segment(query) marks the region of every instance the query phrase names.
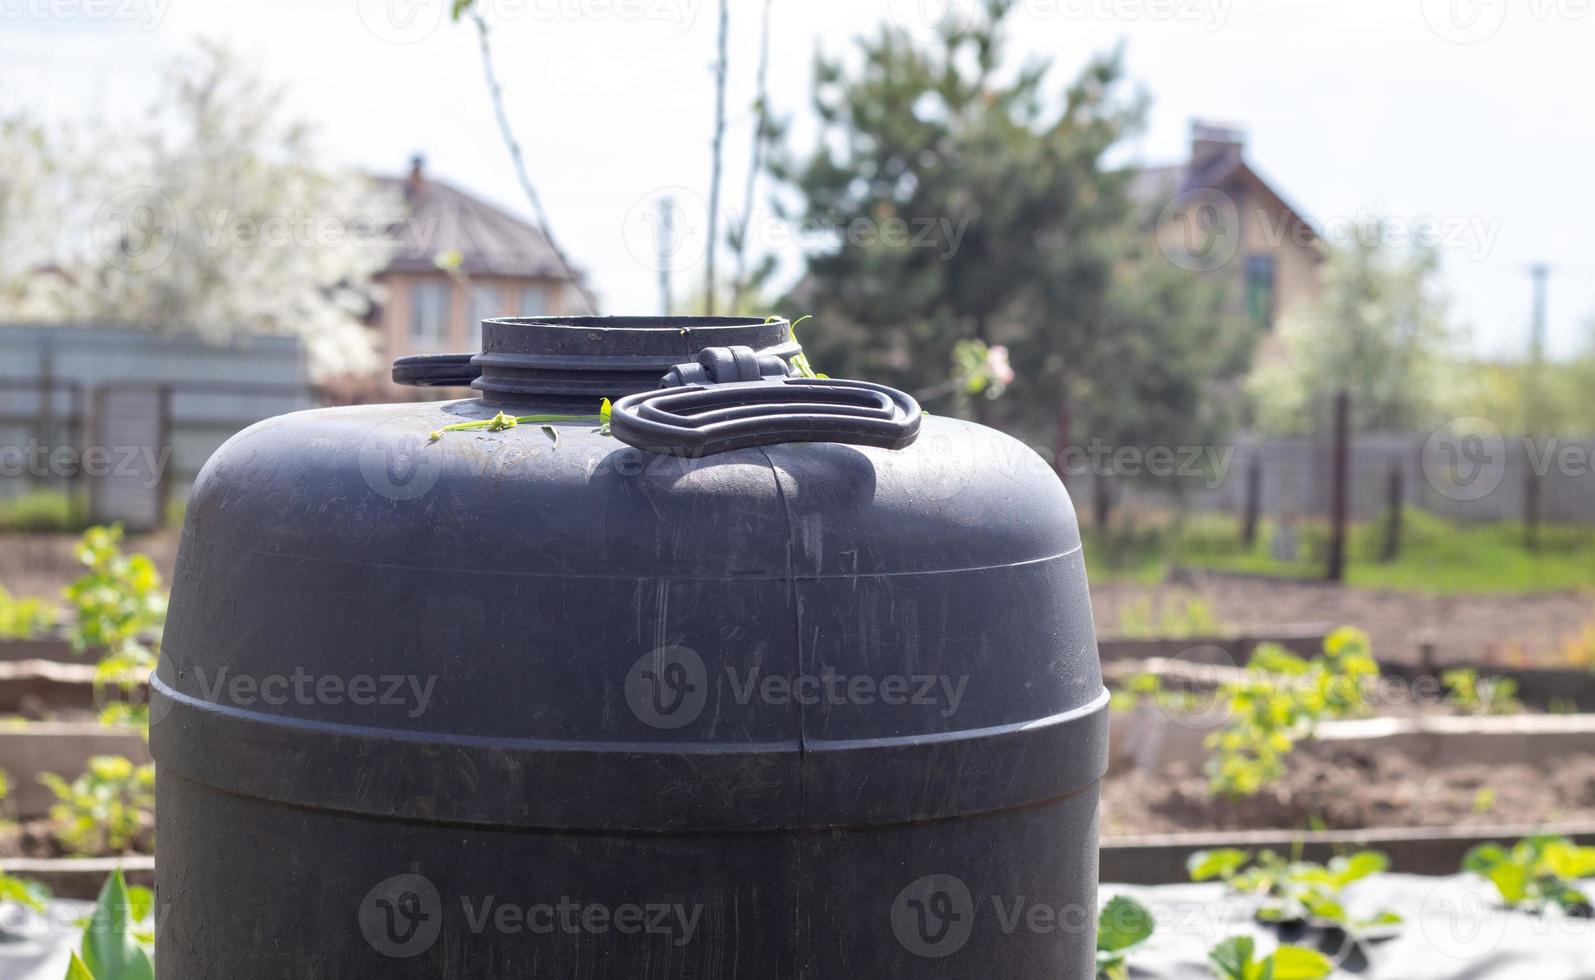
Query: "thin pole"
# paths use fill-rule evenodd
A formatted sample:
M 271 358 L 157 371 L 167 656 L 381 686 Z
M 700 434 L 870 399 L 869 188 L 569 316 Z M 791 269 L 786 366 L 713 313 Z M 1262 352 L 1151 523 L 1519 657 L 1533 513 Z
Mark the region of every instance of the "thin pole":
M 1256 544 L 1261 507 L 1261 493 L 1263 472 L 1261 451 L 1254 451 L 1248 465 L 1244 510 L 1242 536 L 1243 542 L 1247 550 L 1251 550 Z
M 1542 395 L 1547 342 L 1548 285 L 1550 269 L 1546 263 L 1537 263 L 1529 268 L 1533 283 L 1533 298 L 1529 376 L 1525 388 L 1526 402 L 1525 421 L 1528 439 L 1532 440 L 1541 436 L 1544 423 Z M 1533 453 L 1525 453 L 1526 460 L 1524 494 L 1525 545 L 1531 552 L 1539 549 L 1542 485 L 1541 475 L 1535 469 Z
M 674 244 L 674 230 L 673 223 L 674 201 L 669 195 L 661 196 L 659 203 L 657 238 L 658 260 L 658 281 L 660 293 L 660 316 L 671 316 L 674 306 L 672 294 L 671 271 L 672 252 Z
M 1335 411 L 1331 515 L 1331 530 L 1328 559 L 1327 580 L 1338 583 L 1344 581 L 1346 568 L 1346 539 L 1349 503 L 1350 437 L 1350 394 L 1343 389 L 1335 398 Z

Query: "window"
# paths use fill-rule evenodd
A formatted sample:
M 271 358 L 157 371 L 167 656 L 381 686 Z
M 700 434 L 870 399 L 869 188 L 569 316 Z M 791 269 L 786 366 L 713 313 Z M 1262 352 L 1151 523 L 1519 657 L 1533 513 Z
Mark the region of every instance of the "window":
M 1265 330 L 1273 326 L 1275 310 L 1275 282 L 1276 278 L 1275 261 L 1272 255 L 1260 254 L 1248 256 L 1245 266 L 1245 292 L 1246 312 L 1253 323 Z
M 471 314 L 466 329 L 466 349 L 474 352 L 481 349 L 481 320 L 511 315 L 511 311 L 506 308 L 503 291 L 500 287 L 493 285 L 473 285 Z
M 547 306 L 547 291 L 541 286 L 528 286 L 522 288 L 520 296 L 520 306 L 519 315 L 525 317 L 532 317 L 545 315 L 548 311 Z
M 450 315 L 450 283 L 441 280 L 423 279 L 413 283 L 410 290 L 411 341 L 418 346 L 439 346 L 447 340 Z

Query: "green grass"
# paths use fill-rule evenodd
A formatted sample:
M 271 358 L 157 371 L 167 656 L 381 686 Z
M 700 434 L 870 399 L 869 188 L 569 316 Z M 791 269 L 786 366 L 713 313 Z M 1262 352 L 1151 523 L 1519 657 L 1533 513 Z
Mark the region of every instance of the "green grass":
M 12 497 L 0 499 L 0 530 L 18 532 L 67 533 L 83 529 L 83 510 L 72 496 L 62 491 L 40 490 L 31 491 Z
M 1380 521 L 1354 525 L 1349 536 L 1347 582 L 1352 587 L 1442 594 L 1523 593 L 1595 589 L 1595 526 L 1544 526 L 1538 552 L 1526 548 L 1522 524 L 1463 525 L 1447 522 L 1420 511 L 1408 510 L 1404 515 L 1401 551 L 1392 563 L 1379 560 L 1385 526 Z M 1106 536 L 1093 530 L 1085 534 L 1086 557 L 1093 580 L 1157 583 L 1172 566 L 1299 579 L 1322 580 L 1328 548 L 1328 527 L 1322 519 L 1297 523 L 1298 559 L 1282 563 L 1270 554 L 1276 528 L 1272 521 L 1262 524 L 1255 547 L 1245 548 L 1240 540 L 1239 521 L 1229 515 L 1188 515 L 1182 523 L 1165 516 L 1122 518 Z

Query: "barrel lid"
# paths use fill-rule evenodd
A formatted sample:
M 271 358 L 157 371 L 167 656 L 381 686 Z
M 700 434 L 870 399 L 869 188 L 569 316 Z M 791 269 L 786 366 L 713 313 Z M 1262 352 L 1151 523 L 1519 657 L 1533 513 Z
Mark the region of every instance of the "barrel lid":
M 487 401 L 496 403 L 523 400 L 613 398 L 658 387 L 660 378 L 670 369 L 709 347 L 747 347 L 788 361 L 801 351 L 788 320 L 779 317 L 697 316 L 657 317 L 627 316 L 568 316 L 488 319 L 482 322 L 482 351 L 469 360 L 481 373 L 472 384 Z

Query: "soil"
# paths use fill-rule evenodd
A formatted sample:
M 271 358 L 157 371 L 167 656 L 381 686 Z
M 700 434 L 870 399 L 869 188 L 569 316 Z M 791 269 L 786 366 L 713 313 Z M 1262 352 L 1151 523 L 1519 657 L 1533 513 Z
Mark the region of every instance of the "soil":
M 1468 765 L 1430 769 L 1398 753 L 1373 754 L 1349 751 L 1325 758 L 1293 756 L 1286 776 L 1254 797 L 1237 800 L 1209 797 L 1205 776 L 1180 765 L 1161 772 L 1133 771 L 1107 777 L 1102 786 L 1102 834 L 1108 837 L 1210 830 L 1306 830 L 1317 820 L 1330 830 L 1404 826 L 1444 826 L 1533 825 L 1561 821 L 1595 821 L 1595 757 L 1585 756 L 1542 764 Z
M 111 853 L 88 855 L 72 854 L 64 847 L 56 836 L 54 822 L 47 819 L 35 819 L 14 823 L 0 824 L 0 859 L 9 858 L 50 859 L 69 857 L 94 857 L 117 856 Z M 133 853 L 152 854 L 153 835 L 146 830 Z
M 1091 587 L 1097 627 L 1106 633 L 1116 629 L 1126 608 L 1151 598 L 1155 608 L 1163 608 L 1165 601 L 1194 596 L 1206 601 L 1228 630 L 1249 630 L 1286 625 L 1358 626 L 1370 634 L 1376 656 L 1383 661 L 1417 663 L 1421 644 L 1433 642 L 1438 661 L 1494 663 L 1506 666 L 1562 666 L 1556 653 L 1561 641 L 1595 622 L 1595 597 L 1574 592 L 1503 595 L 1437 596 L 1199 572 L 1186 574 L 1179 583 L 1152 586 L 1109 582 Z
M 78 536 L 66 534 L 8 534 L 0 535 L 0 583 L 14 596 L 36 596 L 55 600 L 61 589 L 82 574 L 82 568 L 72 553 Z M 169 585 L 174 567 L 179 533 L 174 529 L 148 535 L 130 535 L 123 543 L 123 551 L 148 553 Z

